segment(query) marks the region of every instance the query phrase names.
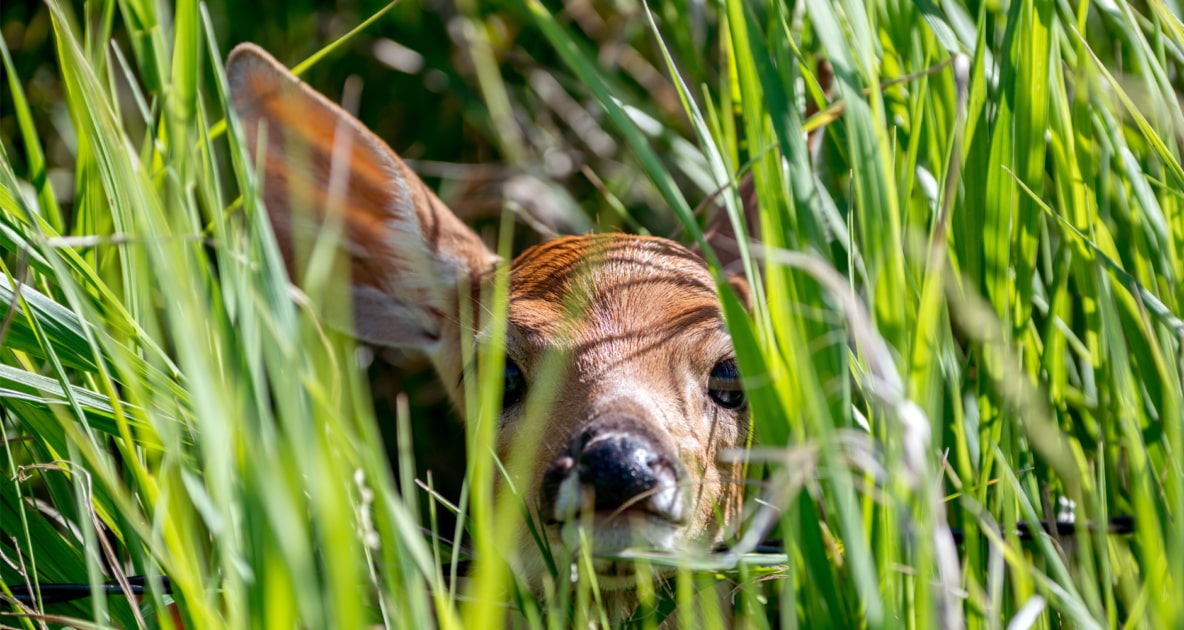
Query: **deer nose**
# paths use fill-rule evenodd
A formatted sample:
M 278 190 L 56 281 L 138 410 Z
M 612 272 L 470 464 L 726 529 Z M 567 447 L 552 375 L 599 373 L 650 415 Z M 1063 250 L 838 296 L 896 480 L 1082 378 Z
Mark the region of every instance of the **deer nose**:
M 651 445 L 633 436 L 614 434 L 586 443 L 579 454 L 577 474 L 581 485 L 593 492 L 595 510 L 617 510 L 633 500 L 653 491 L 659 484 L 658 470 L 659 466 L 659 457 Z
M 565 451 L 552 461 L 544 473 L 541 490 L 541 506 L 544 517 L 550 522 L 565 522 L 587 511 L 604 512 L 633 511 L 677 523 L 683 522 L 683 500 L 679 480 L 681 468 L 656 442 L 643 432 L 611 429 L 606 431 L 588 430 L 577 436 Z

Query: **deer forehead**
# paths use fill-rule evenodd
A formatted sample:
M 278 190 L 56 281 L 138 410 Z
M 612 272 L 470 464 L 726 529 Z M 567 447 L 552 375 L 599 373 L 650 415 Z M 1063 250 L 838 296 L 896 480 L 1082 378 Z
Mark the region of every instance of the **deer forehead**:
M 510 350 L 527 356 L 514 357 L 527 362 L 550 349 L 560 349 L 570 352 L 574 367 L 584 376 L 595 376 L 598 372 L 629 367 L 647 370 L 665 364 L 698 370 L 707 369 L 731 350 L 713 279 L 702 259 L 682 246 L 662 238 L 614 234 L 561 238 L 527 249 L 512 264 L 508 318 L 514 343 Z

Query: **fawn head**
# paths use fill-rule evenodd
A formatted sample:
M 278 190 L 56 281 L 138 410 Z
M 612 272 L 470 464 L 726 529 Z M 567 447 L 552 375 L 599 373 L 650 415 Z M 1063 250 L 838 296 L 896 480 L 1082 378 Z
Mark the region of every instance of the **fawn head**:
M 531 456 L 530 476 L 513 482 L 539 517 L 550 546 L 576 544 L 575 523 L 590 523 L 593 551 L 611 553 L 629 547 L 670 551 L 692 543 L 706 546 L 720 542 L 740 520 L 741 464 L 720 458 L 723 450 L 745 446 L 749 420 L 713 277 L 699 256 L 669 239 L 611 234 L 559 238 L 527 249 L 510 264 L 504 405 L 497 435 L 499 457 Z M 463 399 L 461 308 L 480 314 L 481 287 L 490 282 L 498 259 L 385 144 L 350 115 L 307 86 L 259 48 L 243 44 L 232 53 L 227 64 L 232 101 L 255 160 L 262 165 L 263 197 L 289 272 L 298 279 L 306 262 L 301 257 L 320 230 L 333 222 L 341 230 L 340 257 L 350 268 L 353 322 L 345 322 L 360 340 L 375 345 L 417 348 L 428 353 L 456 405 Z M 516 556 L 524 578 L 537 590 L 545 570 L 538 544 L 525 532 Z M 549 410 L 541 427 L 530 426 L 525 410 L 537 384 L 548 381 Z M 636 584 L 624 565 L 607 561 L 598 564 L 601 588 L 625 588 Z

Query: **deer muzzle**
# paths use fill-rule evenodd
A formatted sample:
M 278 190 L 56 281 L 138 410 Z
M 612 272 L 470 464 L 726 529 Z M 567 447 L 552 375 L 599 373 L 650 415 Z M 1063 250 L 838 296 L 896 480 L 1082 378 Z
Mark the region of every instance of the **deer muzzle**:
M 685 469 L 666 444 L 637 418 L 626 416 L 614 416 L 596 421 L 579 433 L 549 465 L 543 475 L 540 497 L 541 514 L 547 523 L 569 531 L 568 524 L 591 524 L 594 544 L 598 551 L 614 551 L 633 546 L 668 549 L 676 542 L 677 534 L 686 524 L 690 511 Z

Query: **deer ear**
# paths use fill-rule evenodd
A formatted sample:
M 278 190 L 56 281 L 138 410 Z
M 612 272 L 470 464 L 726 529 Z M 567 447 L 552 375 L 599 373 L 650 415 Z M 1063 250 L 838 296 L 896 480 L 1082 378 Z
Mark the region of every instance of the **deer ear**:
M 740 263 L 740 252 L 734 227 L 725 209 L 717 201 L 714 214 L 704 229 L 704 236 L 719 260 L 722 267 L 729 272 L 735 272 Z M 737 193 L 740 198 L 742 214 L 748 238 L 753 242 L 760 242 L 759 204 L 752 173 L 749 172 L 742 177 L 737 185 Z
M 349 114 L 306 85 L 262 49 L 246 43 L 235 48 L 226 62 L 233 108 L 243 126 L 250 151 L 256 162 L 262 161 L 263 198 L 289 273 L 298 281 L 306 267 L 306 256 L 330 213 L 339 213 L 345 230 L 338 257 L 349 265 L 355 325 L 329 314 L 330 323 L 355 330 L 361 340 L 378 345 L 416 347 L 431 351 L 457 321 L 458 285 L 463 281 L 474 287 L 497 260 L 476 234 L 464 225 L 383 142 Z
M 715 213 L 704 230 L 704 236 L 716 255 L 722 268 L 728 276 L 729 283 L 744 303 L 750 305 L 750 288 L 743 272 L 737 236 L 733 224 L 723 207 L 717 207 Z M 742 177 L 738 184 L 737 192 L 741 200 L 742 216 L 744 220 L 748 238 L 757 244 L 761 241 L 758 200 L 752 173 L 750 171 Z

